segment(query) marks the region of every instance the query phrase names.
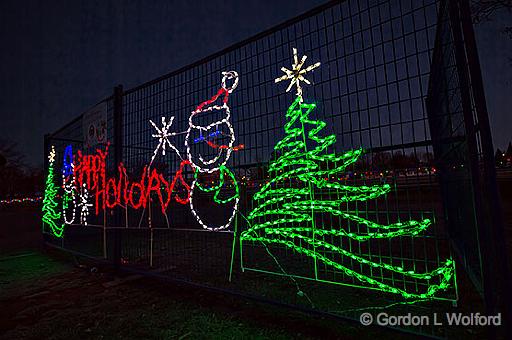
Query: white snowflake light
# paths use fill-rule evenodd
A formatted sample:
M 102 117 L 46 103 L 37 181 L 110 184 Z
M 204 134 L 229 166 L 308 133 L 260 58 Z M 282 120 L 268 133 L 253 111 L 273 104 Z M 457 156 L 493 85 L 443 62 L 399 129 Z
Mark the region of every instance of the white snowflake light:
M 158 145 L 154 151 L 153 155 L 151 159 L 150 165 L 152 164 L 160 148 L 162 148 L 162 155 L 166 155 L 166 146 L 168 146 L 175 151 L 178 156 L 182 159 L 180 154 L 177 148 L 172 144 L 170 142 L 168 138 L 169 137 L 179 134 L 175 132 L 168 132 L 174 120 L 174 116 L 172 116 L 167 123 L 165 117 L 161 117 L 162 123 L 162 127 L 160 128 L 151 120 L 149 120 L 152 125 L 156 129 L 157 133 L 153 134 L 152 137 L 160 139 Z
M 305 77 L 306 73 L 311 71 L 316 68 L 320 66 L 320 61 L 303 69 L 302 68 L 307 58 L 305 54 L 301 59 L 299 63 L 297 49 L 293 47 L 293 52 L 294 62 L 292 65 L 292 71 L 284 67 L 280 69 L 286 74 L 275 79 L 275 83 L 286 80 L 291 80 L 286 92 L 289 92 L 295 84 L 297 88 L 297 96 L 300 96 L 302 99 L 302 88 L 300 82 L 301 81 L 309 85 L 311 83 Z

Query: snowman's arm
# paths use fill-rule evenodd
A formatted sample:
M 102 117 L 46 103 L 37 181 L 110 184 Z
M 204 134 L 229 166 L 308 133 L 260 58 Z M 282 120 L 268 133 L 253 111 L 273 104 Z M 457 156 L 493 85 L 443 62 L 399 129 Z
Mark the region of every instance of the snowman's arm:
M 230 147 L 227 145 L 218 145 L 210 141 L 206 141 L 209 146 L 213 148 L 223 149 L 227 149 L 231 148 L 233 151 L 237 151 L 244 148 L 245 147 L 244 144 L 240 144 L 236 146 L 232 147 Z

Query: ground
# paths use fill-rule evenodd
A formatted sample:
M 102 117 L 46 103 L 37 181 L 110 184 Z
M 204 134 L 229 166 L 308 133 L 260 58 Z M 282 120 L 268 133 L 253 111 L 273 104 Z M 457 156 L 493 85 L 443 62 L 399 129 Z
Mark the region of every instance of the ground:
M 371 334 L 376 335 L 380 330 L 373 328 L 364 328 L 352 322 L 326 319 L 208 291 L 131 275 L 122 277 L 109 269 L 76 263 L 68 256 L 56 253 L 32 252 L 3 256 L 0 260 L 1 287 L 0 296 L 0 338 L 5 339 L 75 339 L 183 339 L 187 338 L 238 339 L 272 338 L 277 339 L 300 338 L 342 338 L 367 337 Z M 407 336 L 387 330 L 388 336 L 399 339 Z

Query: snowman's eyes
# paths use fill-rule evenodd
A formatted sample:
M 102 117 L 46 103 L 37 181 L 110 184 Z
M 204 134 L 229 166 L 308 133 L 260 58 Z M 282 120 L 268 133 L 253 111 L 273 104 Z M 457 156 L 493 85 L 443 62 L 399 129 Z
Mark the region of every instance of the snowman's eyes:
M 194 139 L 194 143 L 205 142 L 206 142 L 210 139 L 223 134 L 222 133 L 220 130 L 219 130 L 217 130 L 207 135 L 203 135 L 201 134 L 198 138 Z

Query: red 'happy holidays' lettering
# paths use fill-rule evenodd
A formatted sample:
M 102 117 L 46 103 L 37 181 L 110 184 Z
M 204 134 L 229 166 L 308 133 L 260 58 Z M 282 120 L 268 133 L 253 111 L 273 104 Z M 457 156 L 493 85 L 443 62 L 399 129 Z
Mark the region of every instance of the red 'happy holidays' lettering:
M 105 151 L 97 149 L 96 154 L 90 155 L 84 155 L 81 150 L 77 151 L 76 163 L 74 167 L 74 172 L 77 188 L 81 187 L 85 183 L 87 189 L 95 194 L 96 202 L 96 215 L 99 215 L 100 210 L 113 209 L 117 206 L 124 206 L 136 209 L 145 208 L 152 192 L 156 193 L 163 214 L 167 214 L 165 213 L 173 195 L 176 202 L 182 204 L 188 204 L 190 197 L 190 187 L 183 177 L 183 172 L 187 164 L 194 170 L 190 162 L 187 160 L 182 161 L 179 168 L 171 182 L 167 181 L 164 176 L 155 169 L 149 171 L 147 165 L 142 171 L 140 180 L 135 182 L 130 182 L 123 163 L 118 164 L 118 177 L 113 177 L 107 178 L 106 173 L 106 159 L 108 152 L 108 145 Z M 183 187 L 186 193 L 186 197 L 180 197 L 177 192 L 174 192 L 177 184 Z M 162 192 L 162 188 L 164 188 L 165 198 Z

